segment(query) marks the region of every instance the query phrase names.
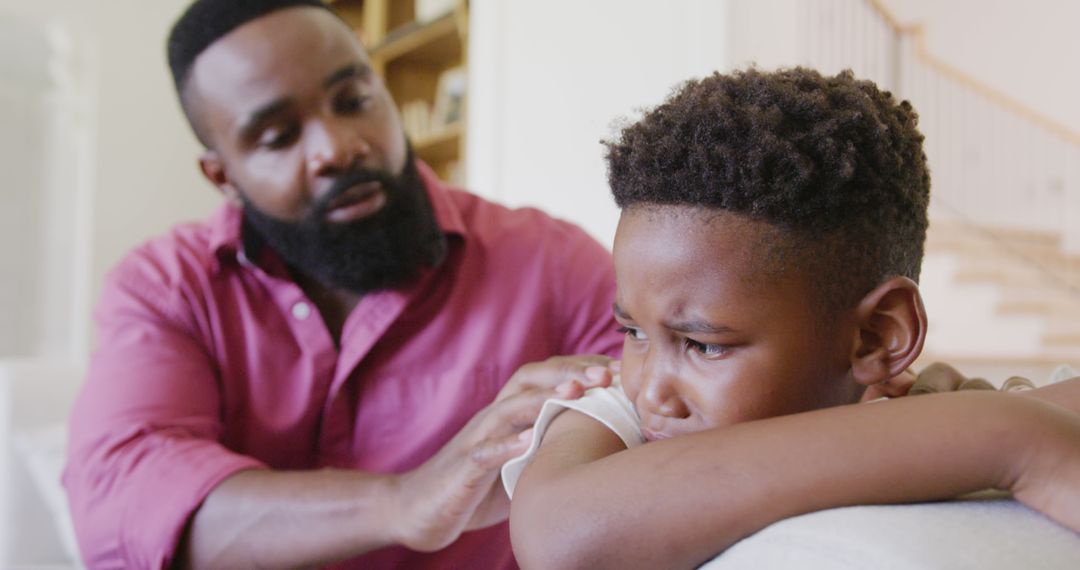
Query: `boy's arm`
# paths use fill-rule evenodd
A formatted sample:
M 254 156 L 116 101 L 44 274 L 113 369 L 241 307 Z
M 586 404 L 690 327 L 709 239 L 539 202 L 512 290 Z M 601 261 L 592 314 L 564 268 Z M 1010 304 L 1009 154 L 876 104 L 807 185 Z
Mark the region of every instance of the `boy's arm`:
M 666 440 L 616 453 L 620 443 L 602 435 L 603 426 L 583 416 L 564 414 L 551 427 L 541 449 L 520 480 L 512 503 L 511 530 L 516 555 L 524 568 L 694 568 L 742 538 L 778 520 L 817 510 L 856 504 L 891 503 L 941 499 L 988 488 L 1012 490 L 1018 499 L 1080 531 L 1080 415 L 1080 379 L 1053 386 L 1055 393 L 1035 391 L 1036 399 L 989 392 L 960 392 L 829 409 L 758 421 Z

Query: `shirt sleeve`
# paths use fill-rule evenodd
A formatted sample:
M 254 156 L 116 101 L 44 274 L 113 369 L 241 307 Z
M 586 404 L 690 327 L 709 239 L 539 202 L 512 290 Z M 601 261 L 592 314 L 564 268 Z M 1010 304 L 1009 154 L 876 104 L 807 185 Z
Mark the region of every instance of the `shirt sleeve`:
M 589 389 L 583 397 L 576 400 L 549 399 L 544 404 L 534 425 L 531 445 L 522 455 L 505 463 L 501 471 L 501 477 L 508 496 L 512 499 L 514 490 L 521 474 L 535 455 L 550 424 L 559 414 L 568 409 L 577 411 L 600 422 L 617 435 L 629 449 L 645 443 L 645 439 L 640 430 L 640 423 L 631 403 L 618 383 L 609 387 Z
M 96 311 L 98 348 L 92 358 L 89 373 L 71 416 L 68 459 L 63 478 L 83 559 L 90 568 L 163 568 L 170 565 L 189 519 L 212 489 L 227 477 L 243 469 L 264 468 L 264 464 L 226 449 L 218 440 L 222 433 L 221 398 L 214 364 L 184 309 L 183 293 L 122 266 L 111 275 Z
M 578 227 L 566 223 L 565 244 L 563 248 L 562 266 L 556 274 L 558 278 L 552 280 L 557 307 L 564 315 L 564 325 L 560 331 L 563 339 L 562 354 L 605 354 L 615 358 L 621 357 L 623 338 L 612 312 L 615 295 L 615 280 L 613 262 L 610 252 Z

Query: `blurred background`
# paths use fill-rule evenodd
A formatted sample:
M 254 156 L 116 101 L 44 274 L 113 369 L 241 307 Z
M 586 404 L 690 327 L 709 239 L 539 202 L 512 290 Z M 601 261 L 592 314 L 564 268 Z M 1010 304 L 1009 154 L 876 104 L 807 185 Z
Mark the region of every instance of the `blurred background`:
M 358 30 L 394 93 L 419 154 L 448 179 L 505 204 L 538 206 L 581 225 L 609 248 L 618 216 L 606 190 L 601 140 L 685 79 L 756 63 L 761 68 L 803 64 L 831 73 L 847 67 L 911 101 L 919 112 L 933 175 L 932 223 L 922 284 L 932 324 L 924 361 L 943 359 L 997 382 L 1016 372 L 1043 380 L 1058 363 L 1080 364 L 1080 78 L 1078 72 L 1080 3 L 1067 0 L 629 0 L 336 0 L 333 5 Z M 104 273 L 131 248 L 179 222 L 204 219 L 221 201 L 218 192 L 201 178 L 195 162 L 200 149 L 181 115 L 165 64 L 164 37 L 188 0 L 0 0 L 0 170 L 6 178 L 0 198 L 0 566 L 70 566 L 64 543 L 63 498 L 56 479 L 63 451 L 63 419 L 93 343 L 90 316 Z

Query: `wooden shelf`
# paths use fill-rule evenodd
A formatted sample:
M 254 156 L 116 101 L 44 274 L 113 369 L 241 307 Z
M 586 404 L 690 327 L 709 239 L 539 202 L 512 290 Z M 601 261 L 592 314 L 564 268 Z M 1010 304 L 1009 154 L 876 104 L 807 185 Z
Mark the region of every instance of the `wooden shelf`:
M 455 122 L 425 134 L 412 139 L 413 148 L 419 158 L 430 164 L 439 163 L 454 159 L 458 157 L 462 137 L 464 133 L 462 122 Z
M 339 16 L 353 27 L 359 30 L 363 17 L 363 4 L 362 0 L 328 0 L 328 4 Z
M 330 6 L 362 37 L 370 56 L 372 68 L 380 75 L 399 108 L 426 106 L 433 122 L 437 122 L 436 111 L 446 108 L 446 101 L 457 101 L 461 96 L 460 88 L 448 87 L 462 84 L 454 79 L 458 69 L 467 70 L 468 0 L 454 0 L 448 12 L 432 20 L 418 21 L 415 0 L 330 0 Z M 465 143 L 468 131 L 463 107 L 459 121 L 443 126 L 434 127 L 423 118 L 423 113 L 409 113 L 409 129 L 422 133 L 410 137 L 416 155 L 434 169 L 445 180 L 462 183 Z
M 454 13 L 449 13 L 427 24 L 412 23 L 392 31 L 387 36 L 385 40 L 371 50 L 371 56 L 385 62 L 400 60 L 428 64 L 441 64 L 447 61 L 456 61 L 461 59 L 462 48 L 461 35 L 458 29 L 458 20 Z

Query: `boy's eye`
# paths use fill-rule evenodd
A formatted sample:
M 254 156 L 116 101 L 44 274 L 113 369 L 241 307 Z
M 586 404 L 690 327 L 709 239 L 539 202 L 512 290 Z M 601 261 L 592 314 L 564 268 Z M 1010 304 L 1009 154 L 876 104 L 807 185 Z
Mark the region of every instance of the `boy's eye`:
M 632 340 L 638 341 L 647 340 L 647 338 L 640 328 L 627 326 L 621 326 L 618 330 Z
M 703 343 L 690 339 L 686 339 L 686 345 L 691 349 L 707 357 L 716 358 L 726 356 L 730 350 L 730 346 L 719 344 Z

